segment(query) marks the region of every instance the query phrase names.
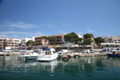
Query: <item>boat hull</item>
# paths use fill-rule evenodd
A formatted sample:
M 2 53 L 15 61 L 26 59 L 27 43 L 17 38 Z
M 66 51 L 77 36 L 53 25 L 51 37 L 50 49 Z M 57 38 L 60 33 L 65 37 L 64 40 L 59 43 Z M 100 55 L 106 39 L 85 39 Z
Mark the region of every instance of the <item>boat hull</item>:
M 31 55 L 21 55 L 18 57 L 25 58 L 25 60 L 36 60 L 38 57 L 38 55 L 33 55 L 35 56 Z
M 38 61 L 45 62 L 47 62 L 52 61 L 57 59 L 58 55 L 59 54 L 56 54 L 48 56 L 47 55 L 40 57 L 42 56 L 38 57 Z
M 107 53 L 108 57 L 120 57 L 120 55 L 118 54 L 108 54 Z

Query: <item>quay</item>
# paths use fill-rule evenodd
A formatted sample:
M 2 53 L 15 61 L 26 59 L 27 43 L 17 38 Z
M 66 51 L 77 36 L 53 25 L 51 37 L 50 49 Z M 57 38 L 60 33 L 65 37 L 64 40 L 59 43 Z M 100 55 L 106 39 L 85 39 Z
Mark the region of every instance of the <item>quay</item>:
M 79 52 L 81 53 L 77 52 L 72 52 L 74 53 L 62 53 L 58 55 L 61 57 L 67 55 L 67 56 L 72 57 L 77 57 L 75 56 L 82 57 L 89 57 L 102 56 L 107 56 L 107 53 L 101 53 L 97 52 L 93 53 L 83 53 Z M 5 52 L 0 52 L 0 56 L 15 56 L 20 54 L 20 52 L 9 52 L 11 53 Z
M 102 56 L 107 56 L 107 53 L 101 53 L 97 52 L 93 53 L 83 53 L 76 52 L 72 53 L 68 53 L 64 54 L 59 54 L 60 57 L 64 56 L 68 55 L 66 56 L 73 57 L 77 57 L 75 56 L 80 57 L 89 57 Z
M 11 53 L 5 52 L 0 52 L 0 56 L 15 56 L 20 54 L 20 52 L 9 52 Z

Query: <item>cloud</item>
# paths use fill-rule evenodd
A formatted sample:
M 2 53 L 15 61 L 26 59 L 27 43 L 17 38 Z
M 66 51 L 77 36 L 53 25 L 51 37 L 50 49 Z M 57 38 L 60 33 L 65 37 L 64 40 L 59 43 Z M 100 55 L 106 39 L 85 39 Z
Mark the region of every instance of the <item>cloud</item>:
M 12 38 L 13 39 L 17 38 L 21 38 L 30 37 L 37 36 L 46 35 L 38 31 L 36 32 L 24 32 L 10 31 L 6 31 L 4 32 L 0 32 L 0 36 L 4 38 Z
M 93 33 L 95 31 L 91 30 L 88 29 L 87 32 L 89 33 Z
M 81 38 L 82 38 L 81 34 L 83 33 L 80 32 L 75 34 L 79 35 L 77 36 Z
M 40 27 L 37 25 L 31 24 L 19 21 L 15 22 L 8 20 L 6 20 L 0 23 L 0 27 L 13 28 L 20 28 L 21 29 L 30 28 L 33 27 L 31 28 L 36 27 Z

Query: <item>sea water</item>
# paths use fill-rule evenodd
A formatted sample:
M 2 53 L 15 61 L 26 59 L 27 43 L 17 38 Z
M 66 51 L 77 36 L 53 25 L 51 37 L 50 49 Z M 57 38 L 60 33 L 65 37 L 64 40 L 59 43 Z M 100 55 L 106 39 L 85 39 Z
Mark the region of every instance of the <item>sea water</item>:
M 25 61 L 24 59 L 19 58 L 16 56 L 0 56 L 0 80 L 120 80 L 120 58 L 116 58 L 100 57 L 86 57 L 74 58 L 70 58 L 70 59 L 65 61 L 61 59 L 58 59 L 54 61 L 50 62 L 38 62 L 35 60 L 29 60 Z

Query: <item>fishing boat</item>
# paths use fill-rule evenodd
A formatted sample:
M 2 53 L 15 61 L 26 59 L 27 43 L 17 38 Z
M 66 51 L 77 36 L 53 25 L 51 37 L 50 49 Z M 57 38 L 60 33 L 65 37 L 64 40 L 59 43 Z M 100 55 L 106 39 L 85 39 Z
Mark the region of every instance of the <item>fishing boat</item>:
M 47 48 L 43 48 L 43 52 L 42 55 L 38 56 L 38 59 L 36 60 L 41 61 L 52 61 L 56 59 L 57 59 L 58 55 L 58 53 L 54 50 L 56 49 L 45 47 Z

